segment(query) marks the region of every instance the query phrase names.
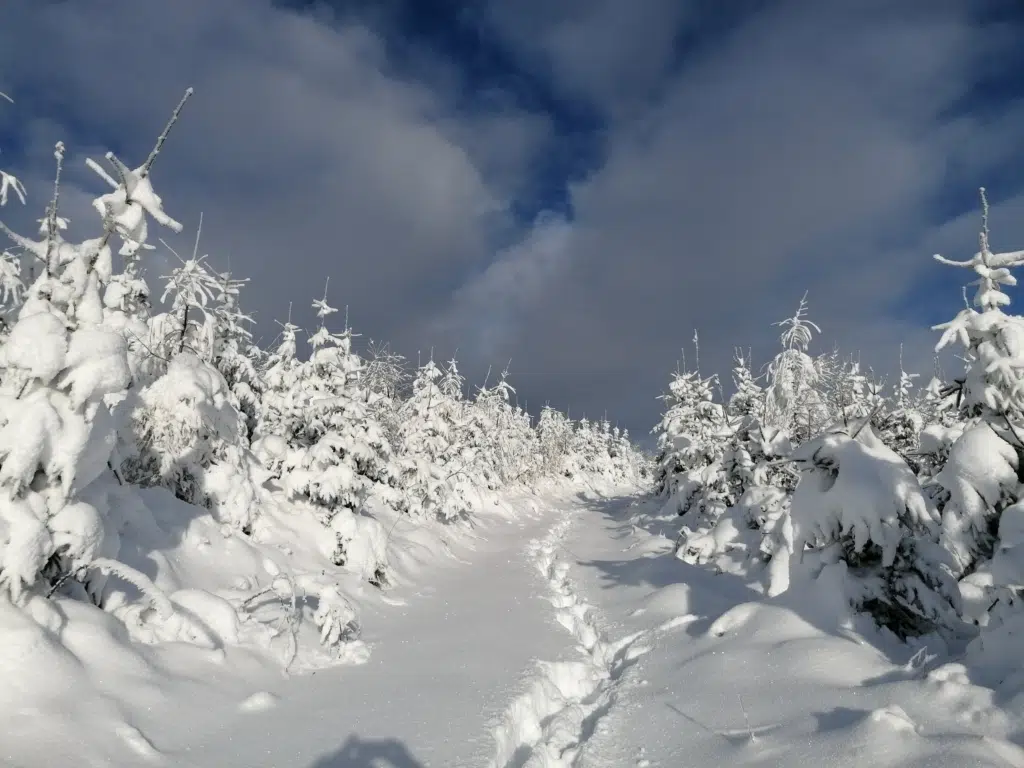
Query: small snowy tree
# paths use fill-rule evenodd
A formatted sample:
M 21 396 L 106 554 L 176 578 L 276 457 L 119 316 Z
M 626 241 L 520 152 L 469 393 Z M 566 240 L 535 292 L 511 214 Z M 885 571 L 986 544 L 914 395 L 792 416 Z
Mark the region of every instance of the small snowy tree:
M 957 342 L 963 350 L 967 365 L 964 376 L 955 382 L 957 403 L 967 428 L 950 448 L 948 459 L 932 481 L 934 493 L 943 514 L 944 541 L 957 558 L 960 573 L 969 573 L 995 552 L 1002 513 L 1021 498 L 1019 477 L 1024 430 L 1024 319 L 1003 313 L 1010 300 L 1002 288 L 1017 284 L 1010 269 L 1024 264 L 1024 251 L 996 254 L 989 249 L 988 206 L 982 189 L 983 218 L 979 251 L 962 263 L 935 256 L 939 263 L 969 269 L 977 275 L 974 305 L 963 308 L 954 319 L 936 328 L 943 331 L 938 350 Z
M 324 540 L 324 550 L 337 565 L 359 568 L 365 577 L 381 584 L 386 578 L 380 524 L 370 518 L 357 518 L 370 498 L 376 497 L 390 503 L 395 501 L 393 486 L 397 477 L 391 447 L 373 414 L 361 381 L 363 363 L 352 349 L 352 331 L 335 334 L 327 329 L 326 318 L 338 310 L 328 305 L 325 297 L 312 303 L 322 324 L 310 340 L 312 352 L 308 361 L 300 363 L 295 358 L 295 327 L 287 323 L 282 343 L 275 354 L 269 357 L 261 422 L 257 430 L 256 450 L 270 471 L 278 477 L 290 498 L 307 502 L 329 533 Z
M 925 417 L 921 407 L 921 393 L 914 387 L 918 374 L 908 373 L 903 367 L 901 350 L 899 379 L 894 389 L 893 397 L 880 408 L 873 422 L 878 437 L 904 459 L 915 473 L 920 475 L 922 464 L 921 434 L 925 424 Z
M 61 173 L 65 151 L 61 142 L 56 148 L 57 171 L 53 195 L 44 219 L 44 240 L 34 241 L 16 234 L 0 223 L 0 228 L 41 268 L 0 351 L 0 587 L 15 600 L 36 588 L 47 594 L 70 579 L 83 580 L 93 563 L 107 562 L 101 570 L 116 570 L 117 541 L 109 536 L 100 508 L 85 500 L 94 484 L 109 482 L 116 423 L 112 410 L 123 399 L 132 379 L 126 342 L 120 332 L 105 326 L 104 293 L 112 278 L 111 240 L 118 237 L 124 250 L 136 252 L 146 243 L 146 216 L 177 231 L 181 226 L 167 215 L 151 184 L 150 171 L 169 130 L 180 111 L 184 98 L 144 165 L 129 170 L 110 152 L 107 156 L 121 180 L 107 178 L 115 189 L 95 201 L 104 223 L 101 236 L 75 244 L 66 241 L 58 212 Z
M 724 407 L 714 400 L 718 380 L 715 376 L 704 378 L 697 373 L 677 372 L 664 399 L 670 405 L 655 431 L 658 435 L 659 453 L 656 486 L 680 516 L 696 508 L 698 517 L 706 514 L 714 519 L 722 510 L 724 483 L 721 464 L 724 453 L 727 426 Z
M 410 398 L 403 403 L 399 412 L 400 424 L 398 431 L 402 489 L 405 496 L 405 508 L 413 514 L 429 514 L 443 521 L 450 521 L 467 515 L 473 506 L 468 495 L 464 476 L 456 465 L 459 459 L 457 443 L 461 416 L 461 388 L 454 363 L 449 365 L 449 373 L 455 376 L 449 379 L 432 360 L 420 368 L 414 380 Z
M 243 449 L 245 438 L 244 419 L 237 408 L 225 381 L 215 368 L 191 352 L 187 351 L 174 355 L 165 372 L 142 390 L 132 414 L 135 447 L 122 463 L 122 470 L 129 481 L 144 486 L 157 485 L 169 488 L 179 499 L 202 506 L 208 503 L 204 488 L 204 473 L 217 462 L 227 460 Z M 248 515 L 240 525 L 249 525 Z
M 477 457 L 474 468 L 488 488 L 495 489 L 501 485 L 519 481 L 534 469 L 535 437 L 527 415 L 512 404 L 516 392 L 508 380 L 507 368 L 493 387 L 481 386 L 471 407 L 465 424 L 467 441 Z
M 790 438 L 796 441 L 807 439 L 821 428 L 828 419 L 828 413 L 816 388 L 821 377 L 821 371 L 807 351 L 815 332 L 820 333 L 820 327 L 806 318 L 807 304 L 805 293 L 792 317 L 774 324 L 784 328 L 780 338 L 784 349 L 768 365 L 769 383 L 766 402 L 765 425 L 785 431 Z
M 399 440 L 400 417 L 398 404 L 409 394 L 410 375 L 406 358 L 392 350 L 389 344 L 370 340 L 366 352 L 367 358 L 363 375 L 363 381 L 368 401 L 375 416 L 379 420 L 389 442 L 396 444 Z
M 846 597 L 855 608 L 870 613 L 877 622 L 903 638 L 957 625 L 961 599 L 948 555 L 939 544 L 939 513 L 929 504 L 909 466 L 877 438 L 865 416 L 853 424 L 849 434 L 840 426 L 800 446 L 793 455 L 803 474 L 791 502 L 792 537 L 785 550 L 775 554 L 778 561 L 795 557 L 794 568 L 802 561 L 814 562 L 818 579 L 826 568 L 846 587 Z M 775 577 L 783 576 L 780 568 L 774 568 Z
M 239 302 L 240 290 L 249 280 L 233 279 L 229 273 L 221 273 L 217 280 L 218 288 L 213 308 L 214 334 L 211 362 L 224 378 L 246 420 L 246 436 L 250 439 L 257 422 L 262 386 L 258 368 L 261 353 L 254 343 L 249 327 L 254 323 L 253 318 L 241 310 Z
M 153 347 L 166 359 L 187 351 L 208 362 L 213 360 L 216 335 L 216 316 L 211 307 L 221 288 L 219 276 L 207 267 L 206 256 L 199 256 L 195 252 L 189 259 L 183 259 L 171 250 L 180 263 L 170 274 L 162 277 L 165 282 L 161 302 L 168 304 L 168 311 L 153 318 L 152 327 Z M 195 247 L 198 249 L 198 233 Z
M 537 432 L 544 470 L 548 473 L 555 476 L 565 474 L 568 469 L 566 460 L 570 451 L 573 434 L 572 424 L 564 414 L 546 405 L 542 410 L 538 421 Z
M 750 562 L 770 559 L 776 526 L 788 511 L 789 499 L 795 484 L 795 475 L 788 464 L 779 463 L 778 458 L 788 455 L 790 448 L 788 437 L 780 429 L 765 426 L 766 395 L 751 371 L 749 360 L 737 351 L 733 372 L 735 391 L 726 408 L 727 425 L 722 437 L 724 446 L 721 463 L 722 501 L 727 505 L 721 516 L 697 527 L 684 527 L 677 543 L 677 555 L 688 562 L 699 563 L 714 561 L 719 569 L 730 567 L 725 561 L 729 557 L 739 566 Z
M 134 439 L 122 465 L 126 479 L 139 485 L 162 485 L 186 502 L 211 508 L 220 520 L 248 534 L 260 505 L 263 471 L 249 449 L 250 421 L 255 415 L 255 397 L 248 383 L 255 380 L 255 370 L 243 368 L 245 361 L 239 345 L 248 339 L 240 323 L 246 319 L 237 309 L 238 282 L 209 270 L 205 256 L 198 256 L 200 222 L 192 255 L 185 260 L 168 247 L 181 264 L 166 276 L 162 299 L 168 310 L 149 318 L 148 343 L 139 345 L 150 357 L 135 366 L 137 384 L 141 387 L 132 416 Z M 246 415 L 236 391 L 244 395 L 251 414 Z M 248 371 L 248 380 L 239 379 Z

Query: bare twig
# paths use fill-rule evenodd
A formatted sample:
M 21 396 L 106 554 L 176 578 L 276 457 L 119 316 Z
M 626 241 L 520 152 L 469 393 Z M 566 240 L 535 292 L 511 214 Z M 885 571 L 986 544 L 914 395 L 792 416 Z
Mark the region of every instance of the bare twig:
M 63 142 L 58 141 L 55 146 L 54 155 L 57 162 L 54 183 L 53 196 L 47 214 L 47 234 L 45 262 L 47 273 L 51 274 L 56 270 L 57 264 L 51 264 L 51 255 L 58 227 L 57 212 L 59 201 L 59 192 L 60 180 L 63 164 L 65 149 Z
M 143 178 L 147 176 L 153 164 L 168 136 L 170 131 L 177 121 L 185 104 L 194 91 L 193 87 L 189 87 L 174 110 L 171 117 L 163 130 L 150 154 L 141 169 L 139 175 Z

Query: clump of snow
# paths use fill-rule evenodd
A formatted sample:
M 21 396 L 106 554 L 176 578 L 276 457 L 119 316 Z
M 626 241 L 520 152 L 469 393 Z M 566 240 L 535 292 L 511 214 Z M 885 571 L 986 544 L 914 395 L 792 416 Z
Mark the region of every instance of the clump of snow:
M 0 353 L 0 359 L 5 367 L 18 369 L 26 375 L 39 380 L 45 384 L 50 382 L 65 368 L 68 351 L 68 343 L 65 325 L 58 316 L 44 311 L 38 311 L 29 315 L 23 312 L 12 329 Z
M 272 709 L 277 703 L 277 697 L 270 693 L 265 691 L 261 691 L 253 694 L 239 704 L 239 709 L 244 712 L 260 712 Z

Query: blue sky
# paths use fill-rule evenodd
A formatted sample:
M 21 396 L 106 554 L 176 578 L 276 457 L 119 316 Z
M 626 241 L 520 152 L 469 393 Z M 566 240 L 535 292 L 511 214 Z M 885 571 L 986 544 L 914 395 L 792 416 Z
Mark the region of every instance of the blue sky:
M 977 240 L 977 186 L 989 188 L 995 247 L 1024 248 L 1024 157 L 1020 150 L 1024 110 L 1024 12 L 1011 0 L 803 1 L 570 0 L 272 3 L 267 0 L 144 2 L 10 0 L 0 5 L 0 86 L 17 100 L 0 108 L 0 160 L 26 177 L 31 208 L 6 214 L 14 225 L 38 215 L 45 203 L 54 140 L 70 147 L 65 209 L 85 235 L 93 225 L 87 201 L 102 189 L 84 170 L 83 159 L 113 148 L 129 162 L 141 160 L 186 85 L 197 89 L 153 177 L 169 211 L 187 225 L 178 245 L 190 241 L 202 211 L 204 248 L 216 265 L 253 278 L 247 300 L 268 335 L 292 302 L 296 319 L 311 325 L 310 303 L 330 274 L 333 301 L 349 305 L 354 325 L 365 337 L 390 339 L 407 354 L 458 355 L 472 376 L 508 362 L 522 399 L 598 415 L 607 410 L 636 431 L 646 431 L 658 416 L 657 396 L 697 327 L 704 370 L 727 370 L 733 346 L 753 346 L 756 362 L 765 362 L 778 348 L 771 323 L 789 314 L 805 290 L 824 335 L 819 349 L 838 346 L 890 371 L 903 341 L 908 364 L 929 371 L 936 334 L 927 327 L 956 313 L 963 275 L 933 263 L 931 253 L 965 258 Z M 149 271 L 155 285 L 166 264 L 157 253 Z

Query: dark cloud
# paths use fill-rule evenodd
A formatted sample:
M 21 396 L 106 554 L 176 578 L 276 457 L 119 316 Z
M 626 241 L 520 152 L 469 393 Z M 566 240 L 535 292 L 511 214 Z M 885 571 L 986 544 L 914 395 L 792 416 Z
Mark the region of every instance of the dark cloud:
M 110 148 L 139 163 L 186 85 L 197 89 L 154 174 L 168 209 L 191 228 L 172 244 L 189 250 L 200 211 L 204 212 L 203 246 L 217 265 L 253 277 L 249 300 L 269 336 L 291 301 L 301 322 L 329 274 L 334 302 L 348 305 L 358 332 L 392 340 L 412 356 L 435 345 L 441 357 L 457 349 L 474 376 L 509 359 L 522 402 L 571 407 L 574 415 L 613 414 L 635 431 L 645 431 L 658 417 L 657 395 L 697 327 L 703 369 L 727 371 L 733 345 L 753 345 L 760 363 L 778 348 L 772 322 L 789 315 L 807 289 L 813 318 L 826 330 L 819 350 L 837 344 L 889 369 L 903 340 L 907 364 L 929 370 L 935 336 L 926 325 L 958 309 L 960 276 L 930 261 L 932 252 L 966 255 L 975 239 L 974 187 L 992 179 L 994 241 L 1012 247 L 1024 237 L 1024 203 L 1011 169 L 1022 103 L 1014 85 L 979 100 L 980 89 L 1006 62 L 1022 28 L 1011 18 L 982 21 L 974 6 L 958 2 L 864 3 L 736 2 L 725 14 L 717 2 L 493 2 L 472 17 L 483 39 L 498 39 L 504 57 L 559 97 L 528 103 L 500 87 L 465 98 L 481 79 L 471 60 L 413 39 L 398 65 L 392 14 L 299 13 L 259 0 L 46 3 L 18 0 L 0 4 L 0 30 L 14 30 L 0 49 L 0 87 L 17 97 L 16 109 L 0 108 L 0 145 L 14 150 L 40 212 L 47 196 L 52 142 L 63 137 L 72 152 L 65 211 L 88 222 L 88 196 L 102 188 L 82 170 L 82 157 Z M 599 126 L 575 126 L 599 151 L 580 177 L 567 180 L 570 216 L 549 214 L 523 226 L 513 212 L 555 203 L 522 195 L 549 187 L 551 168 L 581 167 L 561 160 L 580 152 L 569 116 L 583 110 L 602 116 Z M 155 255 L 155 275 L 168 263 Z
M 616 0 L 572 0 L 554 3 L 543 0 L 524 0 L 514 3 L 493 2 L 488 5 L 487 20 L 531 65 L 547 72 L 568 95 L 590 100 L 605 114 L 618 117 L 637 107 L 654 93 L 677 59 L 677 41 L 687 31 L 701 22 L 700 10 L 711 11 L 715 4 L 681 0 L 649 0 L 639 3 Z

